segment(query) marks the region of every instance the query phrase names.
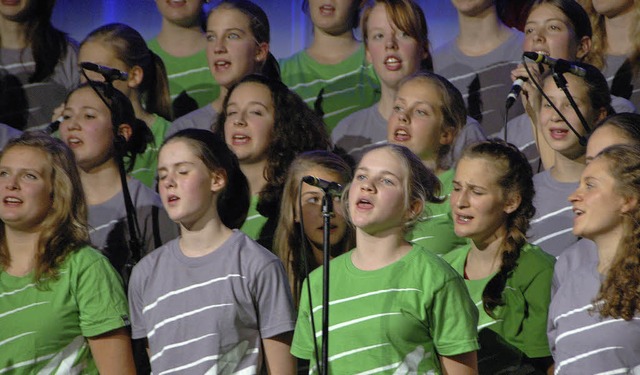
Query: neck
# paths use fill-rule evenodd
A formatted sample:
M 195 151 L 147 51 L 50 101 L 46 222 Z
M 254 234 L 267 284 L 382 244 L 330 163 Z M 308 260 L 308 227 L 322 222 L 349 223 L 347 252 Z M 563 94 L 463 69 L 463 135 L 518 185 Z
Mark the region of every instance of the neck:
M 37 252 L 37 248 L 40 237 L 40 231 L 24 231 L 12 229 L 5 225 L 5 238 L 8 248 L 10 263 L 6 270 L 7 273 L 14 276 L 23 276 L 34 270 Z
M 314 37 L 311 45 L 306 51 L 313 59 L 323 64 L 337 64 L 353 54 L 361 44 L 354 38 L 352 31 L 350 30 L 338 35 L 329 34 L 314 27 Z
M 395 101 L 395 97 L 397 93 L 397 89 L 390 87 L 381 82 L 381 95 L 380 99 L 378 103 L 378 110 L 379 112 L 385 120 L 389 119 L 393 110 L 393 106 Z
M 632 31 L 637 26 L 633 25 L 636 21 L 633 7 L 628 11 L 611 18 L 605 18 L 605 28 L 607 36 L 607 48 L 606 53 L 612 55 L 623 55 L 628 56 L 634 51 L 634 44 L 632 38 Z
M 22 49 L 28 47 L 29 43 L 27 39 L 27 25 L 25 24 L 8 20 L 0 16 L 0 44 L 2 48 L 13 49 Z
M 219 87 L 220 91 L 219 96 L 210 104 L 213 108 L 218 114 L 222 113 L 223 109 L 223 105 L 224 99 L 227 95 L 228 91 L 228 88 L 223 86 Z
M 623 235 L 623 225 L 621 224 L 606 233 L 593 238 L 593 240 L 597 245 L 599 261 L 598 266 L 598 272 L 606 275 L 615 257 Z
M 218 249 L 232 234 L 232 230 L 225 226 L 221 221 L 217 213 L 217 207 L 211 205 L 212 209 L 205 215 L 206 219 L 202 219 L 197 222 L 189 224 L 180 224 L 181 228 L 180 247 L 181 251 L 187 256 L 192 257 L 197 257 L 206 255 Z
M 421 158 L 423 165 L 430 169 L 437 176 L 446 171 L 446 169 L 442 169 L 437 166 L 437 162 L 435 159 L 429 158 Z
M 87 203 L 89 206 L 103 203 L 110 199 L 122 190 L 120 176 L 117 165 L 114 159 L 111 159 L 107 162 L 94 168 L 88 169 L 79 168 L 80 176 Z
M 458 13 L 460 30 L 456 41 L 459 48 L 465 55 L 472 56 L 479 56 L 484 55 L 492 51 L 502 44 L 509 36 L 509 28 L 503 24 L 498 17 L 497 12 L 495 7 L 490 7 L 481 14 L 474 16 L 468 16 Z
M 241 163 L 240 168 L 245 176 L 247 177 L 251 191 L 251 195 L 255 195 L 261 192 L 267 182 L 264 176 L 264 172 L 266 167 L 266 160 L 253 163 Z
M 189 27 L 180 26 L 163 19 L 161 30 L 157 37 L 158 42 L 164 51 L 165 51 L 171 55 L 178 57 L 190 56 L 202 50 L 206 47 L 206 39 L 201 29 L 197 24 Z
M 411 244 L 406 241 L 400 228 L 394 228 L 383 234 L 377 234 L 373 235 L 365 232 L 361 229 L 357 227 L 356 234 L 356 247 L 353 252 L 351 258 L 353 263 L 358 269 L 365 270 L 374 270 L 382 268 L 400 259 L 411 250 Z
M 503 242 L 506 234 L 504 227 L 500 227 L 497 232 L 486 238 L 473 238 L 471 242 L 471 249 L 468 254 L 465 266 L 465 271 L 469 279 L 483 279 L 496 272 L 500 269 L 502 262 L 501 256 Z
M 582 173 L 586 166 L 585 156 L 583 153 L 580 157 L 573 159 L 565 156 L 558 152 L 555 152 L 555 161 L 553 167 L 550 172 L 553 178 L 559 182 L 578 182 Z
M 133 89 L 129 94 L 129 98 L 135 113 L 135 117 L 145 122 L 148 127 L 151 128 L 156 118 L 156 115 L 151 113 L 147 112 L 143 106 L 140 100 L 140 96 L 137 90 Z

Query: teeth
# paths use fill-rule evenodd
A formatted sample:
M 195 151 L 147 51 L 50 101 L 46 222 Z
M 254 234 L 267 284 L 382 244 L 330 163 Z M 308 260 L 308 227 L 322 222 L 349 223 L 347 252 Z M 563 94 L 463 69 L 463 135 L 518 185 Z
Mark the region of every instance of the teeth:
M 400 62 L 401 61 L 394 57 L 390 57 L 385 60 L 385 64 L 395 64 Z
M 12 203 L 21 203 L 23 202 L 19 199 L 11 197 L 7 197 L 6 199 L 5 197 L 5 202 Z
M 470 218 L 472 217 L 466 216 L 459 215 L 459 218 L 464 222 L 468 222 L 472 219 Z
M 69 138 L 68 141 L 70 143 L 77 144 L 81 142 L 78 138 Z
M 243 140 L 248 138 L 248 136 L 244 135 L 235 135 L 234 134 L 233 139 Z
M 535 51 L 536 53 L 541 54 L 547 56 L 549 56 L 549 53 L 546 51 Z
M 218 66 L 224 66 L 229 65 L 229 62 L 223 61 L 222 61 L 215 62 L 215 65 Z
M 398 129 L 397 131 L 396 129 L 395 135 L 406 136 L 409 134 L 404 130 L 402 129 Z
M 574 212 L 575 215 L 579 216 L 583 214 L 584 212 L 584 211 L 577 209 L 575 209 Z

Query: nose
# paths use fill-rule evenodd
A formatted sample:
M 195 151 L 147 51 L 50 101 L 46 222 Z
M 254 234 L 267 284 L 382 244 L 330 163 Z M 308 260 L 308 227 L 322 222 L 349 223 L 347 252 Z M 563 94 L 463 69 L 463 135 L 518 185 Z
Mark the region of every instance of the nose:
M 175 187 L 176 184 L 175 179 L 172 173 L 167 173 L 167 174 L 161 182 L 163 187 L 166 189 L 173 187 Z
M 244 112 L 242 112 L 237 114 L 236 115 L 232 120 L 232 124 L 237 127 L 242 127 L 246 126 L 246 122 Z
M 80 130 L 81 128 L 80 123 L 76 120 L 76 116 L 66 116 L 63 120 L 60 125 L 61 127 L 66 128 L 67 131 L 74 130 Z
M 10 191 L 19 190 L 19 186 L 16 179 L 15 175 L 11 175 L 7 177 L 5 184 L 5 188 Z
M 212 41 L 213 45 L 213 49 L 214 53 L 222 53 L 226 52 L 226 46 L 225 39 L 223 38 L 216 38 Z
M 462 208 L 467 207 L 469 206 L 468 199 L 468 194 L 466 190 L 463 189 L 457 192 L 452 192 L 452 196 L 457 196 L 455 200 L 455 204 L 457 208 Z
M 581 194 L 580 187 L 578 187 L 575 191 L 568 196 L 568 201 L 572 203 L 579 201 L 581 198 Z
M 394 31 L 387 39 L 386 37 L 385 45 L 386 49 L 390 49 L 393 50 L 397 49 L 398 46 L 396 34 Z
M 359 188 L 363 191 L 370 192 L 374 192 L 375 190 L 375 186 L 368 180 L 361 182 L 361 187 Z

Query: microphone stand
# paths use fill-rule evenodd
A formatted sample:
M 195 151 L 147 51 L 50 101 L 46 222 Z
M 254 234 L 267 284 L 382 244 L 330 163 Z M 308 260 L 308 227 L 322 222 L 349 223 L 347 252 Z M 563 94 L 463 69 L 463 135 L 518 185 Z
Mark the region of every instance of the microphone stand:
M 588 135 L 591 131 L 583 115 L 579 109 L 574 99 L 570 93 L 567 87 L 567 82 L 562 72 L 558 73 L 552 67 L 552 76 L 556 84 L 556 86 L 564 92 L 571 106 L 577 115 L 583 127 L 586 131 Z M 578 137 L 579 142 L 582 146 L 586 146 L 587 140 L 584 136 L 580 135 L 570 123 L 564 119 L 571 131 Z
M 328 348 L 329 342 L 328 338 L 329 318 L 329 298 L 330 250 L 331 246 L 330 241 L 330 220 L 333 213 L 333 197 L 331 192 L 327 188 L 324 192 L 322 203 L 323 227 L 323 297 L 322 330 L 322 374 L 325 375 L 329 374 L 328 367 Z

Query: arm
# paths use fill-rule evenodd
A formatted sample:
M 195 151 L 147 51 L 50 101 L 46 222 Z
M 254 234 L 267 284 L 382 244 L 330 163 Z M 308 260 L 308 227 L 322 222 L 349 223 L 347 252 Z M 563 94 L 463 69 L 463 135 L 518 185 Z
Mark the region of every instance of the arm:
M 126 328 L 120 328 L 101 335 L 88 338 L 89 345 L 92 355 L 95 360 L 97 368 L 100 374 L 114 374 L 118 375 L 125 374 L 136 374 L 133 358 L 130 337 Z
M 477 363 L 477 353 L 474 351 L 466 353 L 450 356 L 441 356 L 440 359 L 444 375 L 474 375 L 478 374 Z
M 287 332 L 271 338 L 267 338 L 262 340 L 264 351 L 267 370 L 269 374 L 296 375 L 296 359 L 290 354 L 290 350 L 293 332 Z

